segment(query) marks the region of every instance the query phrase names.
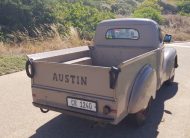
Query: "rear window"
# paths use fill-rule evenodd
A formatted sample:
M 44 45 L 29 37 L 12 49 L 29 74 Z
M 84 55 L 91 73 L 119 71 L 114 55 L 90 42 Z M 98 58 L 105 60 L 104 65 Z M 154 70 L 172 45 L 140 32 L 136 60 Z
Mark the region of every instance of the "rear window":
M 139 32 L 135 29 L 120 28 L 119 29 L 117 28 L 113 29 L 109 29 L 106 33 L 106 39 L 130 39 L 135 40 L 139 39 Z

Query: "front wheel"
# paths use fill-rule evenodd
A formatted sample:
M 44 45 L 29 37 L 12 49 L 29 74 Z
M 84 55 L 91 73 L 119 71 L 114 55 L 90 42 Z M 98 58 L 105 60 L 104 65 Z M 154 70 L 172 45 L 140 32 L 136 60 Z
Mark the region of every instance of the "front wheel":
M 176 76 L 173 76 L 169 79 L 170 83 L 174 82 L 174 77 Z

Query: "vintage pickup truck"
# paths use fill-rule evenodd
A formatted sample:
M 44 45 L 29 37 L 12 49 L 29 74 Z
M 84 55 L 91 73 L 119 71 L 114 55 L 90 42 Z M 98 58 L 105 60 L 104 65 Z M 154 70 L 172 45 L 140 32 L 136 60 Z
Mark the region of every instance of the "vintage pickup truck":
M 26 64 L 26 73 L 31 79 L 33 105 L 40 108 L 42 112 L 46 113 L 51 110 L 70 115 L 107 123 L 117 124 L 129 114 L 133 114 L 140 125 L 146 120 L 151 101 L 156 98 L 156 91 L 161 87 L 164 82 L 172 82 L 175 74 L 175 69 L 178 65 L 177 60 L 177 54 L 174 48 L 164 46 L 164 43 L 171 41 L 171 35 L 167 35 L 167 33 L 163 39 L 160 27 L 154 20 L 147 19 L 124 18 L 126 19 L 118 19 L 104 20 L 97 25 L 94 41 L 94 46 L 85 46 L 54 51 L 28 55 L 28 60 Z

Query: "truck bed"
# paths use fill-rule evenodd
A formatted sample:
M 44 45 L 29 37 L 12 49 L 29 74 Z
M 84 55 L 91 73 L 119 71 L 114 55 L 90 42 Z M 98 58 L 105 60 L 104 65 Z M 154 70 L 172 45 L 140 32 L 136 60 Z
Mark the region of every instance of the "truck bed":
M 139 50 L 137 52 L 137 48 L 128 48 L 122 47 L 124 48 L 118 47 L 114 48 L 104 47 L 91 47 L 83 46 L 85 47 L 80 47 L 61 50 L 55 51 L 36 54 L 29 55 L 28 58 L 33 60 L 33 63 L 35 67 L 35 74 L 32 80 L 32 87 L 42 89 L 51 89 L 61 91 L 70 91 L 74 93 L 78 93 L 89 94 L 97 96 L 104 96 L 108 98 L 115 99 L 115 95 L 114 91 L 110 86 L 110 66 L 119 66 L 122 62 L 134 57 L 140 54 L 140 53 L 149 51 L 149 49 Z
M 57 63 L 68 64 L 76 64 L 96 66 L 109 67 L 114 66 L 118 66 L 123 62 L 130 59 L 150 51 L 154 49 L 153 48 L 145 47 L 141 48 L 137 47 L 133 47 L 119 46 L 115 47 L 107 46 L 94 46 L 92 47 L 85 46 L 81 47 L 73 48 L 68 49 L 60 50 L 49 52 L 42 53 L 29 55 L 28 57 L 34 59 L 32 60 L 40 61 Z
M 77 47 L 79 48 L 74 48 L 63 50 L 49 52 L 37 54 L 29 55 L 28 58 L 32 60 L 33 65 L 35 69 L 35 74 L 32 79 L 32 87 L 33 103 L 37 106 L 42 107 L 53 108 L 57 108 L 67 110 L 78 111 L 86 114 L 85 110 L 73 109 L 69 108 L 66 101 L 69 97 L 73 98 L 84 99 L 88 101 L 97 102 L 100 107 L 104 107 L 108 105 L 113 109 L 117 109 L 117 105 L 120 104 L 120 107 L 117 111 L 117 115 L 115 112 L 111 113 L 109 117 L 113 118 L 117 116 L 121 116 L 114 122 L 117 123 L 121 119 L 127 114 L 126 107 L 126 103 L 128 99 L 121 97 L 129 97 L 129 93 L 126 91 L 130 91 L 132 85 L 139 70 L 146 64 L 151 64 L 156 70 L 156 54 L 157 50 L 153 50 L 147 53 L 150 49 L 145 49 L 145 53 L 141 50 L 135 53 L 135 57 L 131 54 L 127 55 L 127 51 L 136 50 L 131 48 L 130 50 L 122 49 L 121 50 L 117 49 L 110 54 L 106 56 L 102 52 L 106 51 L 106 48 L 101 49 L 97 49 L 93 47 Z M 116 68 L 120 68 L 121 73 L 119 75 L 117 81 L 117 77 L 111 75 L 111 71 L 116 64 L 117 64 Z M 97 116 L 102 117 L 106 117 L 103 114 L 103 108 L 97 108 L 98 112 Z M 117 54 L 121 56 L 114 60 L 114 56 L 112 56 Z M 96 57 L 93 56 L 93 52 L 99 52 Z M 109 60 L 106 63 L 104 60 Z M 112 87 L 113 82 L 115 86 Z M 88 113 L 94 115 L 94 114 L 95 113 Z M 107 59 L 107 56 L 111 59 Z M 102 60 L 100 60 L 102 56 L 103 60 Z M 125 111 L 125 114 L 122 112 Z M 133 69 L 131 68 L 136 67 Z M 121 99 L 118 101 L 116 100 Z

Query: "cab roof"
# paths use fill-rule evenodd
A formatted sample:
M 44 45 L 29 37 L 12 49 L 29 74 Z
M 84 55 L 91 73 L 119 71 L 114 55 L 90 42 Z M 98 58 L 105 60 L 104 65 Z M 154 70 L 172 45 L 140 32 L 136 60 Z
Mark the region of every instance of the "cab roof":
M 97 46 L 121 46 L 140 47 L 150 47 L 154 48 L 159 47 L 160 41 L 160 34 L 159 27 L 158 23 L 150 19 L 140 18 L 118 18 L 120 19 L 115 19 L 105 20 L 99 23 L 96 28 L 96 32 L 94 40 L 94 44 Z M 108 30 L 112 29 L 116 29 L 119 28 L 129 28 L 137 30 L 139 34 L 139 38 L 138 40 L 122 39 L 106 39 L 106 37 L 105 37 Z
M 129 25 L 149 25 L 147 24 L 151 25 L 158 26 L 158 23 L 150 19 L 142 18 L 119 18 L 117 19 L 113 19 L 105 20 L 99 23 L 98 25 L 101 26 L 113 26 L 120 25 L 118 26 Z

